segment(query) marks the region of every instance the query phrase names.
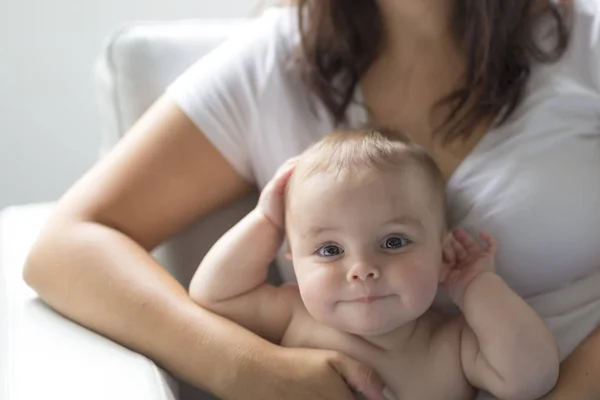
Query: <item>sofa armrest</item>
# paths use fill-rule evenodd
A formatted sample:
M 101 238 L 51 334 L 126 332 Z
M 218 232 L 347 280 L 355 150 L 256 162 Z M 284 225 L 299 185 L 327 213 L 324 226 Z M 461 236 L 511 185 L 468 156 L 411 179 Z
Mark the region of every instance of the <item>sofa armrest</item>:
M 31 400 L 35 399 L 94 400 L 130 400 L 135 399 L 158 400 L 174 400 L 178 397 L 176 381 L 145 357 L 131 351 L 63 317 L 44 304 L 22 280 L 22 268 L 28 251 L 52 208 L 52 204 L 35 204 L 4 209 L 0 214 L 0 399 Z

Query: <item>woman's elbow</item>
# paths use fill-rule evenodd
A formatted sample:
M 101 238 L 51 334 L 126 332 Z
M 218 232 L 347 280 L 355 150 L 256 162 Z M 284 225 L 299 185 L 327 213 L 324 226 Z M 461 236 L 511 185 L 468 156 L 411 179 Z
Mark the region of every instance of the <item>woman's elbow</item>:
M 25 261 L 22 273 L 22 277 L 25 283 L 33 289 L 37 291 L 37 287 L 40 283 L 44 281 L 43 276 L 44 272 L 43 270 L 43 266 L 37 261 L 38 259 L 35 249 L 32 249 L 29 253 Z
M 52 253 L 48 249 L 52 247 L 52 241 L 48 238 L 52 236 L 43 232 L 36 240 L 30 250 L 25 260 L 22 273 L 22 276 L 25 283 L 41 295 L 51 286 L 52 282 L 60 278 L 60 271 L 54 266 L 56 265 L 48 255 Z
M 73 239 L 74 223 L 59 223 L 55 222 L 45 224 L 46 225 L 34 242 L 28 253 L 24 263 L 22 275 L 23 281 L 41 296 L 44 300 L 47 295 L 60 290 L 67 279 L 69 262 L 73 257 L 72 251 L 68 247 L 68 243 L 72 241 L 69 238 Z

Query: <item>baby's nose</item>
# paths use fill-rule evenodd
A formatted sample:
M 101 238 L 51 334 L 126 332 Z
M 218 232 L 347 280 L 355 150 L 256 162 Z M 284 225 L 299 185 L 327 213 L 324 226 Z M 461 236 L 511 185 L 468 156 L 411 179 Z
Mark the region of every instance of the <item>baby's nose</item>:
M 377 279 L 381 276 L 378 268 L 370 265 L 357 265 L 350 271 L 348 276 L 349 280 L 354 281 L 366 281 L 372 279 Z

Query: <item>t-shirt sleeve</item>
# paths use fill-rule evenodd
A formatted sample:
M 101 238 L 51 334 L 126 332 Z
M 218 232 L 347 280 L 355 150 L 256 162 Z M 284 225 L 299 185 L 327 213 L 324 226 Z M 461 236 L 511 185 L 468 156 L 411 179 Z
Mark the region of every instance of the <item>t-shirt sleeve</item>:
M 277 9 L 266 10 L 262 16 L 247 24 L 221 45 L 200 59 L 172 83 L 167 89 L 167 93 L 181 108 L 241 176 L 250 182 L 255 182 L 248 143 L 257 135 L 257 103 L 260 99 L 261 89 L 268 77 L 272 66 L 269 61 L 273 58 L 278 33 L 277 24 L 280 13 Z

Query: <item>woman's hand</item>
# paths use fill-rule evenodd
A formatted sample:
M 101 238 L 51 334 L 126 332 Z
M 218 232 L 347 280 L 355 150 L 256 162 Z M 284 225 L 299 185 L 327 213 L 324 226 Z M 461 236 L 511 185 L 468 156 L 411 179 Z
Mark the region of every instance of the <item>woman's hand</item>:
M 229 400 L 261 399 L 270 400 L 352 400 L 359 398 L 352 392 L 360 393 L 366 400 L 386 400 L 382 393 L 384 384 L 373 369 L 336 351 L 310 349 L 277 347 L 268 357 L 268 363 L 256 362 L 244 369 L 249 373 L 240 373 L 244 377 L 230 387 L 231 391 L 223 398 Z

